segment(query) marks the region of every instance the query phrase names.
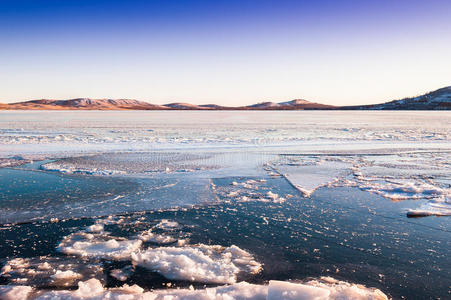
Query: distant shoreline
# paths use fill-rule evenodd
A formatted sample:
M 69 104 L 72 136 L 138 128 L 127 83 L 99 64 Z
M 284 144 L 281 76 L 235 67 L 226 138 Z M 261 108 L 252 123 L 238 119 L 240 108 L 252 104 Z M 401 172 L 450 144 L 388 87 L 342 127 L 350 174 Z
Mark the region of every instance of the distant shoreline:
M 199 105 L 180 102 L 158 105 L 147 102 L 131 99 L 101 99 L 79 98 L 64 100 L 56 100 L 44 99 L 5 104 L 0 103 L 0 110 L 50 110 L 59 111 L 66 110 L 70 111 L 79 110 L 95 110 L 99 111 L 104 110 L 133 110 L 156 111 L 160 110 L 171 111 L 282 111 L 305 110 L 423 110 L 427 111 L 432 110 L 451 110 L 451 85 L 428 93 L 420 96 L 391 101 L 379 104 L 344 106 L 336 106 L 312 102 L 302 99 L 296 99 L 285 102 L 263 102 L 245 106 L 225 106 L 214 104 Z

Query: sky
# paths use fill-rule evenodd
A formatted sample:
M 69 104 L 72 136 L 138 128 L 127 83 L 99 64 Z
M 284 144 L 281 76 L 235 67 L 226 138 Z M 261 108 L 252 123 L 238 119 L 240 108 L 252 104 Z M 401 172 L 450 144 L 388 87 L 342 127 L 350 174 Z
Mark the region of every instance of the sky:
M 80 97 L 137 99 L 157 104 L 173 102 L 187 102 L 199 104 L 213 103 L 232 106 L 268 101 L 280 102 L 295 99 L 304 99 L 327 104 L 344 105 L 378 103 L 420 94 L 451 85 L 451 0 L 389 0 L 367 1 L 335 0 L 299 1 L 235 0 L 224 1 L 168 0 L 155 1 L 79 0 L 0 0 L 0 102 L 6 103 L 35 99 L 67 99 Z

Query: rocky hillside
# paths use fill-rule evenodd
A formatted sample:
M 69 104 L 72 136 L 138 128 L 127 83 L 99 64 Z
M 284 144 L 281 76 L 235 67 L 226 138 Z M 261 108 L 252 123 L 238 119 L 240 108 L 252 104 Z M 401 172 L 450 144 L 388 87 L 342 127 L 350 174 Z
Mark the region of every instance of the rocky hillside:
M 407 98 L 392 101 L 380 104 L 359 106 L 343 107 L 343 109 L 370 110 L 451 110 L 451 86 L 442 88 L 417 97 Z

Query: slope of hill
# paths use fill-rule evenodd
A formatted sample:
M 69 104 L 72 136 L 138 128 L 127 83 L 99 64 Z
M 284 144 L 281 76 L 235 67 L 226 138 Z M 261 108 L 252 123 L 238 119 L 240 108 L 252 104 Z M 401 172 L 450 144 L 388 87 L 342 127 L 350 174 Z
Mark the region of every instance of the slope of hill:
M 342 107 L 344 109 L 369 110 L 451 110 L 451 86 L 447 86 L 449 87 L 442 88 L 417 97 L 407 98 L 401 99 L 379 104 L 358 106 Z
M 211 108 L 193 104 L 187 103 L 182 103 L 176 102 L 178 103 L 173 103 L 162 105 L 165 107 L 170 109 L 183 110 L 203 110 L 203 109 L 207 110 L 211 109 Z
M 299 99 L 295 99 L 287 102 L 282 102 L 278 103 L 272 102 L 263 102 L 251 105 L 244 107 L 244 109 L 253 110 L 303 110 L 326 109 L 336 109 L 337 107 L 330 105 L 321 104 L 304 100 Z
M 34 100 L 23 102 L 8 104 L 6 109 L 35 110 L 152 110 L 165 109 L 165 107 L 158 105 L 154 105 L 146 102 L 126 99 L 100 99 L 78 98 L 77 99 L 63 100 L 48 100 L 44 99 L 40 100 Z
M 50 100 L 44 99 L 40 100 L 36 100 L 0 105 L 0 109 L 15 110 L 291 110 L 314 109 L 330 109 L 336 107 L 311 102 L 304 100 L 294 100 L 287 102 L 278 103 L 272 102 L 267 102 L 259 103 L 247 106 L 237 107 L 229 107 L 213 104 L 199 105 L 179 102 L 162 105 L 156 105 L 146 102 L 127 99 L 100 99 L 78 98 L 67 100 Z
M 278 103 L 272 102 L 260 102 L 262 103 L 258 103 L 247 106 L 244 108 L 251 109 L 271 109 L 278 108 L 280 105 Z

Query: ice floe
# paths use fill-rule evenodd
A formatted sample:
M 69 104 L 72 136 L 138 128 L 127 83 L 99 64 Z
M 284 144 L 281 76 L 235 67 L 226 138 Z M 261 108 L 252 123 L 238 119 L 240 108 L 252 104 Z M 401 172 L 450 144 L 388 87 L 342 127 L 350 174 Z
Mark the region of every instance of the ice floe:
M 62 270 L 57 270 L 55 274 L 50 276 L 52 279 L 53 283 L 64 283 L 61 285 L 69 285 L 76 280 L 81 278 L 84 276 L 71 270 L 61 271 Z
M 280 165 L 274 168 L 281 174 L 306 197 L 310 196 L 318 188 L 329 184 L 338 180 L 349 173 L 349 170 L 351 166 L 349 163 L 337 161 L 322 161 L 314 165 Z
M 90 232 L 102 232 L 104 229 L 104 225 L 102 224 L 97 224 L 97 223 L 87 227 L 87 231 Z
M 111 270 L 110 275 L 120 281 L 126 281 L 128 278 L 133 272 L 133 267 L 131 266 L 127 266 L 121 269 L 115 269 Z
M 131 254 L 136 251 L 141 247 L 142 241 L 139 239 L 130 240 L 118 237 L 111 237 L 106 235 L 81 232 L 78 232 L 65 237 L 58 246 L 58 250 L 68 255 L 75 255 L 83 257 L 99 257 L 119 260 L 124 259 L 129 259 Z
M 411 209 L 407 212 L 407 216 L 412 217 L 420 217 L 436 215 L 437 216 L 451 216 L 451 198 L 439 198 L 437 199 L 431 200 L 428 202 L 415 209 Z
M 15 258 L 7 261 L 1 271 L 2 277 L 7 278 L 9 282 L 16 284 L 27 284 L 39 287 L 44 287 L 53 286 L 62 287 L 73 286 L 77 281 L 92 278 L 103 278 L 103 268 L 98 264 L 94 262 L 89 262 L 84 260 L 65 257 L 57 257 L 41 256 L 43 257 L 23 258 Z
M 125 171 L 115 170 L 109 170 L 103 169 L 105 170 L 94 168 L 82 168 L 74 166 L 68 166 L 62 165 L 58 163 L 48 163 L 40 166 L 40 169 L 47 171 L 54 171 L 67 174 L 76 174 L 95 175 L 99 175 L 103 176 L 110 175 L 115 175 L 126 174 L 126 172 Z
M 305 196 L 309 196 L 317 189 L 322 186 L 335 187 L 349 186 L 373 193 L 394 201 L 409 200 L 429 200 L 429 202 L 421 205 L 418 209 L 411 209 L 407 212 L 407 216 L 421 216 L 436 215 L 440 216 L 451 215 L 449 200 L 451 196 L 451 179 L 449 169 L 449 152 L 443 152 L 431 153 L 427 152 L 402 152 L 398 153 L 372 154 L 361 154 L 333 156 L 327 154 L 321 155 L 296 155 L 284 156 L 269 166 L 268 170 L 276 170 L 282 175 Z M 246 195 L 245 200 L 253 198 Z
M 163 219 L 155 226 L 158 228 L 165 230 L 170 230 L 175 229 L 179 227 L 179 224 L 177 222 L 168 220 L 167 219 Z
M 252 274 L 258 273 L 261 269 L 261 264 L 256 261 L 251 254 L 235 246 L 226 247 L 215 245 L 208 245 L 200 244 L 181 247 L 167 247 L 151 248 L 141 252 L 131 253 L 133 263 L 159 273 L 169 279 L 184 280 L 197 282 L 214 283 L 233 283 L 237 281 L 237 276 L 240 272 Z
M 397 180 L 389 180 L 388 182 L 380 183 L 375 182 L 365 183 L 360 184 L 359 186 L 362 190 L 366 190 L 370 192 L 374 193 L 393 200 L 425 199 L 430 199 L 442 196 L 448 193 L 448 191 L 439 187 L 427 183 L 408 181 L 408 182 Z
M 272 190 L 271 187 L 266 185 L 267 181 L 266 179 L 249 179 L 245 180 L 243 181 L 232 181 L 230 185 L 222 185 L 214 188 L 216 193 L 222 197 L 224 202 L 253 202 L 255 201 L 269 203 L 282 203 L 286 201 L 290 196 L 289 194 L 281 195 Z
M 158 234 L 151 231 L 154 229 L 150 229 L 146 231 L 145 231 L 138 236 L 139 239 L 145 242 L 151 242 L 159 244 L 168 244 L 173 243 L 177 241 L 177 239 L 171 236 L 166 235 L 162 234 Z
M 29 297 L 33 290 L 33 288 L 29 286 L 11 285 L 0 285 L 0 299 L 5 300 L 25 300 L 29 299 Z
M 343 300 L 347 299 L 362 300 L 388 300 L 387 296 L 380 290 L 336 280 L 332 278 L 322 278 L 302 283 L 295 283 L 279 281 L 270 281 L 269 284 L 260 285 L 243 282 L 223 286 L 199 289 L 190 288 L 182 289 L 173 289 L 146 291 L 137 285 L 130 286 L 126 284 L 121 287 L 107 289 L 96 279 L 92 279 L 78 283 L 78 289 L 74 291 L 65 290 L 53 291 L 38 291 L 28 286 L 0 286 L 0 296 L 7 300 L 11 299 L 18 300 L 44 300 L 48 299 L 57 300 L 63 299 L 82 300 L 93 299 L 100 300 L 104 299 L 131 300 L 139 299 L 160 300 L 243 300 L 316 300 Z

